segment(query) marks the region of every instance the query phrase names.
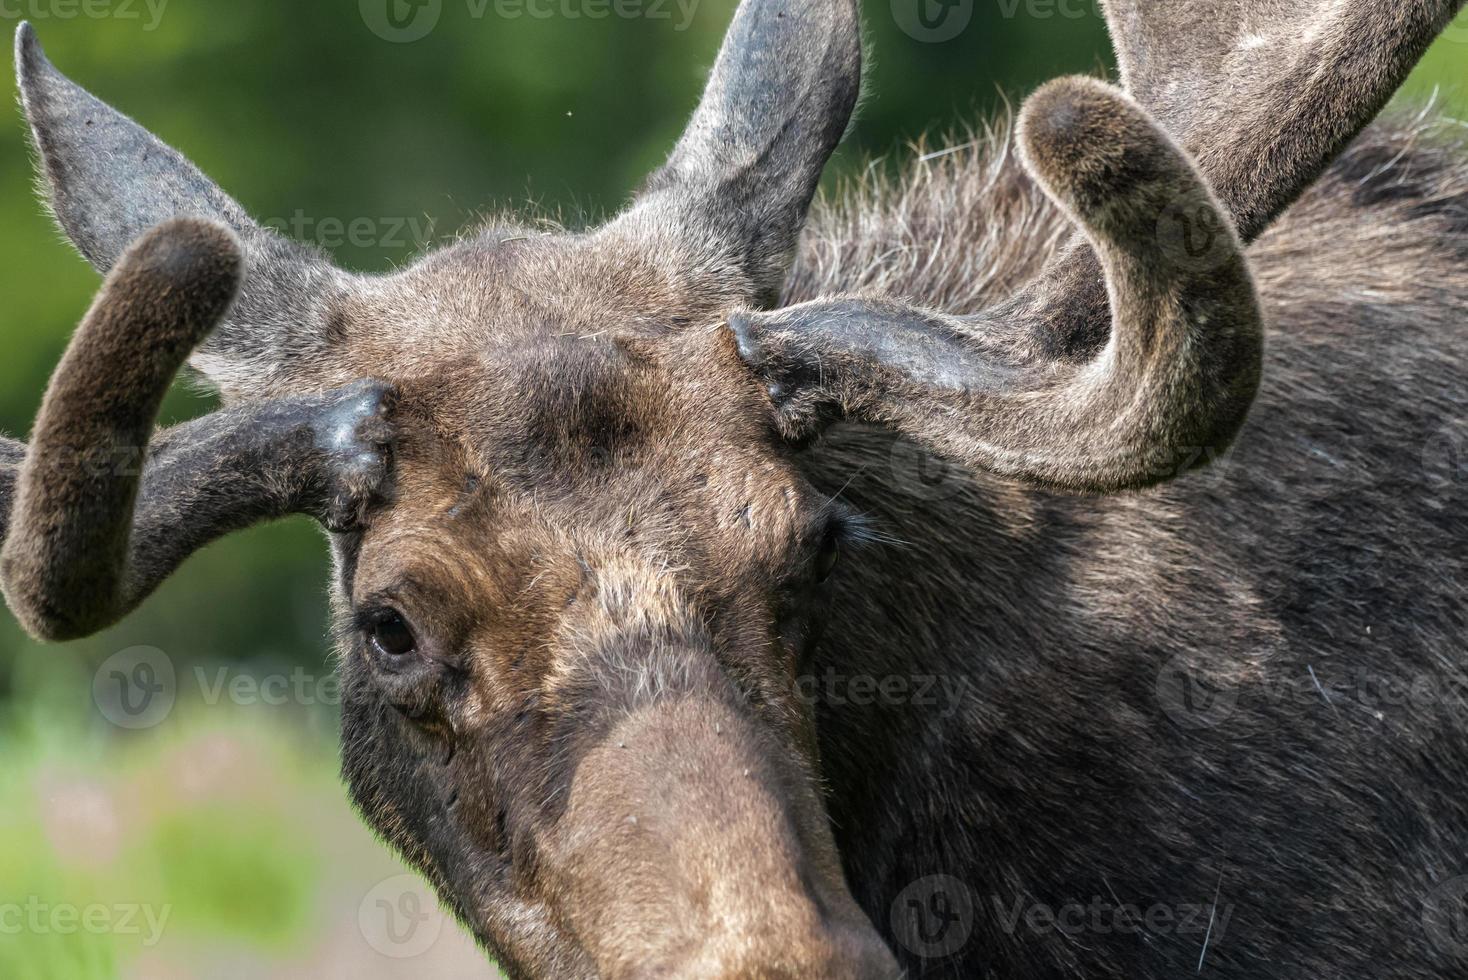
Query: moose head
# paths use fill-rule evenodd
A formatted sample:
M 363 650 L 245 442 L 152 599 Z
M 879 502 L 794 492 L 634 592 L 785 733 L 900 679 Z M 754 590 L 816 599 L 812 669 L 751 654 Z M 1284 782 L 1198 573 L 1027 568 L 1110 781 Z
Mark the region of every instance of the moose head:
M 849 889 L 826 811 L 815 712 L 791 687 L 815 656 L 842 558 L 863 555 L 864 520 L 809 482 L 801 453 L 834 422 L 885 427 L 939 453 L 1019 482 L 1095 494 L 1150 486 L 1178 469 L 1157 466 L 1198 446 L 1224 447 L 1241 426 L 1260 378 L 1262 319 L 1244 250 L 1380 107 L 1457 4 L 1301 4 L 1298 16 L 1261 0 L 1179 4 L 1109 3 L 1126 90 L 1090 79 L 1060 79 L 1031 96 L 1019 118 L 1018 141 L 1028 171 L 1076 225 L 1076 239 L 1012 300 L 981 313 L 927 310 L 884 296 L 843 296 L 777 308 L 818 181 L 858 102 L 862 49 L 856 0 L 744 0 L 686 134 L 628 207 L 602 227 L 569 234 L 490 226 L 383 278 L 354 275 L 260 225 L 175 151 L 59 74 L 25 25 L 15 47 L 23 99 L 57 221 L 107 281 L 55 373 L 18 474 L 0 571 L 11 608 L 34 635 L 59 641 L 92 633 L 122 618 L 188 555 L 217 536 L 276 516 L 311 514 L 331 533 L 344 694 L 343 767 L 358 807 L 515 976 L 894 978 L 899 968 Z M 222 393 L 219 413 L 152 435 L 160 398 L 186 362 Z M 1156 230 L 1170 208 L 1222 229 L 1220 251 L 1205 263 L 1178 262 Z M 142 475 L 107 461 L 146 445 Z M 1243 29 L 1268 35 L 1260 46 L 1219 46 Z

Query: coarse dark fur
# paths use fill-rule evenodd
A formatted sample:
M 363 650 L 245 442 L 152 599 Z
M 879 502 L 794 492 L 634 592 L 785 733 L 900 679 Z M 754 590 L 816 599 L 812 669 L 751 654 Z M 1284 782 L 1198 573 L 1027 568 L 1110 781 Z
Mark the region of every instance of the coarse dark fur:
M 491 226 L 382 281 L 351 277 L 259 228 L 183 159 L 58 75 L 22 31 L 22 83 L 58 219 L 99 268 L 181 209 L 222 221 L 163 225 L 153 245 L 215 230 L 249 259 L 239 300 L 193 361 L 237 406 L 154 440 L 142 481 L 108 477 L 112 503 L 76 500 L 70 464 L 46 465 L 48 444 L 146 441 L 144 432 L 94 434 L 64 365 L 43 410 L 4 550 L 6 591 L 33 631 L 64 636 L 122 615 L 147 589 L 102 603 L 45 582 L 95 572 L 65 537 L 133 524 L 134 557 L 157 533 L 149 515 L 200 510 L 199 466 L 286 474 L 269 493 L 243 479 L 185 545 L 281 512 L 312 512 L 334 531 L 344 690 L 343 768 L 361 810 L 516 977 L 1087 978 L 1452 978 L 1468 963 L 1459 916 L 1468 888 L 1468 674 L 1463 663 L 1468 427 L 1468 157 L 1450 123 L 1393 116 L 1359 133 L 1459 3 L 1271 5 L 1242 0 L 1107 5 L 1130 96 L 1090 79 L 1054 82 L 1027 102 L 1015 136 L 1003 125 L 816 203 L 776 311 L 763 313 L 855 95 L 860 49 L 853 4 L 746 0 L 689 133 L 635 203 L 605 228 L 567 236 Z M 126 258 L 67 358 L 135 309 Z M 84 380 L 141 414 L 159 386 L 92 375 Z M 187 550 L 155 562 L 114 556 L 103 572 L 155 583 Z M 1209 247 L 1177 253 L 1162 227 L 1177 218 L 1205 218 Z M 240 411 L 292 420 L 251 444 Z M 7 443 L 0 491 L 25 449 Z
M 0 478 L 0 499 L 9 517 L 0 566 L 9 606 L 30 632 L 56 642 L 93 634 L 123 618 L 190 554 L 227 532 L 291 514 L 310 514 L 328 527 L 352 527 L 383 477 L 388 458 L 376 448 L 390 440 L 385 387 L 365 381 L 329 396 L 310 395 L 236 407 L 149 437 L 162 399 L 185 359 L 235 300 L 242 258 L 231 234 L 214 224 L 179 218 L 157 227 L 123 255 L 55 373 L 33 431 L 30 448 L 5 440 L 11 464 Z M 107 377 L 106 397 L 98 397 L 98 377 Z
M 841 583 L 815 675 L 964 678 L 971 695 L 949 721 L 912 704 L 824 707 L 818 721 L 832 817 L 856 896 L 882 929 L 902 888 L 931 874 L 954 875 L 967 886 L 975 933 L 954 963 L 907 959 L 912 976 L 1023 978 L 1192 976 L 1291 978 L 1458 976 L 1468 959 L 1423 924 L 1461 894 L 1440 887 L 1468 871 L 1468 698 L 1468 585 L 1468 165 L 1458 128 L 1422 119 L 1379 122 L 1249 252 L 1270 325 L 1260 398 L 1233 449 L 1206 469 L 1144 494 L 1105 498 L 1052 495 L 969 474 L 875 430 L 836 430 L 803 463 L 813 481 L 866 513 L 898 543 L 874 562 L 854 561 Z M 1018 168 L 1003 132 L 816 209 L 788 302 L 860 288 L 961 312 L 990 308 L 1027 282 L 1069 226 Z M 1012 921 L 1016 908 L 1087 908 L 1079 933 Z M 1188 929 L 1143 926 L 1149 908 L 1204 910 Z M 1233 916 L 1201 955 L 1214 902 Z M 975 253 L 927 251 L 923 242 L 983 241 Z M 1108 909 L 1105 933 L 1090 926 L 1095 899 Z

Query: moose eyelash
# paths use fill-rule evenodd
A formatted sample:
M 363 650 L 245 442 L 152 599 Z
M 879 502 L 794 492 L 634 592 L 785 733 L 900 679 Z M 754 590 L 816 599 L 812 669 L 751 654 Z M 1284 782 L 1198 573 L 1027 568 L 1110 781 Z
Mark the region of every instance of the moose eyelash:
M 352 631 L 364 631 L 369 630 L 386 618 L 395 615 L 403 615 L 394 607 L 384 603 L 373 602 L 365 604 L 354 611 L 350 622 Z
M 842 503 L 829 502 L 821 509 L 812 526 L 821 530 L 822 534 L 832 536 L 838 543 L 857 549 L 876 544 L 886 543 L 889 539 L 881 533 L 874 519 L 864 513 Z
M 345 616 L 339 618 L 332 626 L 330 632 L 332 639 L 339 643 L 345 643 L 369 630 L 385 616 L 396 615 L 409 619 L 390 594 L 382 592 L 376 592 L 355 602 Z

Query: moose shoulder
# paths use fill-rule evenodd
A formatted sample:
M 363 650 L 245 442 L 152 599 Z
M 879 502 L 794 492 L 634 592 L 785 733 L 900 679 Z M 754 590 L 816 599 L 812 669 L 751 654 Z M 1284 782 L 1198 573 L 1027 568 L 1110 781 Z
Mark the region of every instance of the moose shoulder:
M 1032 94 L 1009 133 L 813 205 L 817 184 L 859 97 L 862 46 L 855 0 L 743 0 L 688 131 L 627 209 L 601 228 L 555 235 L 487 227 L 386 278 L 357 277 L 257 224 L 183 157 L 58 73 L 24 25 L 15 49 L 23 99 L 57 220 L 107 280 L 53 377 L 29 445 L 0 444 L 0 491 L 9 503 L 0 582 L 25 627 L 52 640 L 89 634 L 122 618 L 189 554 L 218 535 L 286 514 L 313 515 L 330 532 L 342 641 L 344 771 L 361 814 L 412 863 L 512 976 L 534 978 L 1228 977 L 1458 978 L 1468 961 L 1453 915 L 1468 890 L 1465 447 L 1468 443 L 1468 156 L 1430 121 L 1372 121 L 1462 1 L 1107 0 L 1121 84 L 1063 78 Z M 220 389 L 227 407 L 183 427 L 151 433 L 160 397 L 186 360 Z M 142 472 L 106 461 L 146 446 Z

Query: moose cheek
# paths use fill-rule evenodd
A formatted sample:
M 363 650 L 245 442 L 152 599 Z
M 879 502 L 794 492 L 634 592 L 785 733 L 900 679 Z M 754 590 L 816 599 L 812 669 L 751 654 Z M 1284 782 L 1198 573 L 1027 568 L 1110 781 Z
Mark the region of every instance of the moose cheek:
M 818 648 L 826 627 L 829 604 L 828 590 L 818 586 L 778 616 L 776 626 L 779 642 L 790 654 L 789 662 L 794 666 L 797 679 L 804 676 L 813 669 Z
M 411 720 L 427 724 L 441 720 L 442 691 L 445 671 L 442 664 L 416 651 L 401 655 L 395 655 L 384 651 L 368 639 L 362 644 L 361 655 L 369 667 L 373 680 L 382 693 L 385 701 Z

